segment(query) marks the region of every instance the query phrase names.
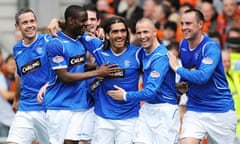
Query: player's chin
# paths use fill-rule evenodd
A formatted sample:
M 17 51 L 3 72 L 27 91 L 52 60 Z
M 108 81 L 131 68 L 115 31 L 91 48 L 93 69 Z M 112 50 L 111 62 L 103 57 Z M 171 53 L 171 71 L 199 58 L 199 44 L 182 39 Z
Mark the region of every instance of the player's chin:
M 28 39 L 34 39 L 36 35 L 36 33 L 30 33 L 32 34 L 27 34 L 24 36 Z
M 151 46 L 149 42 L 141 42 L 140 45 L 145 48 L 147 48 Z

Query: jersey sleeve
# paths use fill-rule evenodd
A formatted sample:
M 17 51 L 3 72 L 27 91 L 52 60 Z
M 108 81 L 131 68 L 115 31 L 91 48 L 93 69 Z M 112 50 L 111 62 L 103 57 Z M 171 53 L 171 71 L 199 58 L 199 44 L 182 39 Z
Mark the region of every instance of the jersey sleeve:
M 45 33 L 44 38 L 45 42 L 49 42 L 50 40 L 54 38 L 52 35 L 46 34 Z
M 21 44 L 20 40 L 19 42 L 16 42 L 18 43 L 14 45 L 13 50 L 13 55 L 15 59 L 16 60 L 17 58 L 19 53 L 21 53 L 21 51 L 19 51 L 19 48 Z M 17 63 L 17 61 L 16 61 L 17 73 L 18 76 L 21 76 L 21 71 Z
M 217 44 L 213 43 L 208 43 L 203 50 L 203 58 L 202 58 L 200 66 L 196 69 L 192 70 L 187 69 L 183 67 L 179 67 L 176 72 L 180 75 L 182 79 L 184 79 L 193 83 L 202 84 L 206 83 L 209 80 L 218 64 L 221 59 L 221 51 Z
M 67 61 L 64 56 L 64 47 L 62 43 L 59 39 L 55 38 L 48 42 L 48 44 L 46 46 L 48 56 L 49 60 L 50 63 L 53 70 L 58 69 L 67 68 Z
M 140 100 L 138 101 L 144 100 L 148 100 L 152 98 L 158 91 L 162 83 L 167 72 L 169 68 L 169 64 L 167 56 L 159 54 L 154 56 L 154 59 L 151 60 L 150 73 L 147 79 L 147 82 L 143 89 L 139 91 L 130 91 L 126 93 L 126 99 L 127 101 L 136 100 Z
M 85 34 L 80 38 L 82 39 L 80 39 L 86 49 L 93 55 L 98 66 L 103 65 L 101 64 L 105 63 L 104 57 L 102 51 L 103 44 L 103 40 L 100 39 L 92 36 L 90 36 L 86 34 Z
M 103 41 L 101 39 L 85 34 L 83 35 L 82 35 L 80 39 L 86 49 L 92 54 L 93 54 L 95 50 L 102 47 L 103 43 Z

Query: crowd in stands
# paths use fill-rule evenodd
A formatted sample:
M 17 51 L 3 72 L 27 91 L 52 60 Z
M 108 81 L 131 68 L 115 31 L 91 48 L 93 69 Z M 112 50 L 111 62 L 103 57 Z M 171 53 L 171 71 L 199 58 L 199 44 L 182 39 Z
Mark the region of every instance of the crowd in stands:
M 101 23 L 102 22 L 116 15 L 125 18 L 127 22 L 130 36 L 130 43 L 137 45 L 140 45 L 136 38 L 136 25 L 137 21 L 144 17 L 152 20 L 157 30 L 157 38 L 160 43 L 165 45 L 170 50 L 174 51 L 178 56 L 178 47 L 183 37 L 180 18 L 181 14 L 186 10 L 192 8 L 197 8 L 204 14 L 204 22 L 202 30 L 205 34 L 214 39 L 220 44 L 222 52 L 222 59 L 227 80 L 233 97 L 238 120 L 236 135 L 237 135 L 236 139 L 240 144 L 240 5 L 238 0 L 92 0 L 91 2 L 95 4 L 100 14 Z M 5 110 L 0 109 L 0 137 L 7 137 L 8 132 L 15 113 L 11 108 L 12 102 L 13 102 L 16 89 L 15 81 L 16 71 L 16 66 L 13 55 L 9 55 L 6 59 L 3 59 L 0 48 L 0 105 L 7 105 Z M 186 101 L 180 104 L 185 106 Z

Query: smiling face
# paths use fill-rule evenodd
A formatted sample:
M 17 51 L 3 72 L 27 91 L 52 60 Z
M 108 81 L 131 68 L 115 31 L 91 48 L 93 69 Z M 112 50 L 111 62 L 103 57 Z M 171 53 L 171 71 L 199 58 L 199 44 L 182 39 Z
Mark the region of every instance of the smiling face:
M 155 48 L 154 43 L 156 40 L 156 31 L 154 27 L 153 23 L 150 22 L 150 20 L 143 20 L 138 22 L 137 21 L 136 28 L 136 38 L 139 42 L 141 46 L 145 49 L 150 52 L 151 50 Z
M 95 11 L 93 11 L 87 10 L 88 17 L 87 24 L 87 31 L 91 33 L 95 33 L 98 25 L 100 24 L 100 19 L 97 19 L 97 15 Z
M 203 21 L 201 21 L 197 18 L 196 13 L 192 12 L 187 12 L 189 13 L 183 13 L 181 17 L 181 28 L 185 39 L 190 40 L 188 41 L 192 41 L 195 40 L 197 36 L 198 36 L 200 32 L 201 34 L 202 24 L 203 26 Z
M 32 12 L 26 12 L 28 13 L 24 13 L 18 16 L 18 23 L 15 24 L 16 29 L 20 31 L 22 34 L 23 39 L 27 45 L 28 44 L 31 43 L 35 39 L 37 31 L 37 22 L 36 18 Z
M 88 16 L 86 12 L 84 11 L 80 11 L 79 13 L 78 11 L 78 16 L 74 19 L 72 19 L 72 26 L 71 24 L 72 28 L 71 27 L 72 31 L 76 37 L 77 36 L 82 34 L 86 31 L 87 27 L 87 24 L 86 26 L 87 22 Z
M 127 36 L 127 29 L 124 24 L 125 23 L 118 22 L 120 23 L 114 23 L 110 26 L 110 30 L 109 33 L 106 34 L 106 39 L 108 39 L 110 43 L 111 47 L 113 50 L 113 51 L 118 53 L 123 51 L 124 50 L 126 46 Z

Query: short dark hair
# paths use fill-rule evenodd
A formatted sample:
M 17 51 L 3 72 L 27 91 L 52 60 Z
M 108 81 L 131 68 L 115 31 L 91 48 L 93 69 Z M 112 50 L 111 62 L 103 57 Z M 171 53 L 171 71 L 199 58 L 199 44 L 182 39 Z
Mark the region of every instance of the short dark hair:
M 229 29 L 227 33 L 227 37 L 229 37 L 229 33 L 231 32 L 235 32 L 240 34 L 240 28 L 236 27 L 233 27 Z
M 213 4 L 213 0 L 202 0 L 202 2 L 210 2 L 208 3 Z
M 64 15 L 65 20 L 67 23 L 67 19 L 71 17 L 72 18 L 76 19 L 78 16 L 78 12 L 86 11 L 84 9 L 84 8 L 78 5 L 70 5 L 70 6 L 66 8 Z
M 167 29 L 168 28 L 176 32 L 177 30 L 177 26 L 176 22 L 172 21 L 167 21 L 165 25 L 164 24 L 164 29 Z
M 202 21 L 204 21 L 204 17 L 203 13 L 199 10 L 194 8 L 192 8 L 185 10 L 184 13 L 189 13 L 194 12 L 199 20 Z
M 227 38 L 226 43 L 226 45 L 228 49 L 231 48 L 234 52 L 238 52 L 239 54 L 240 50 L 240 38 L 236 37 L 237 38 Z
M 171 5 L 171 7 L 175 7 L 177 9 L 175 10 L 179 10 L 180 5 L 179 0 L 167 0 Z
M 86 11 L 92 11 L 96 13 L 97 20 L 98 19 L 100 19 L 100 15 L 98 10 L 96 6 L 92 3 L 87 3 L 89 4 L 86 4 L 83 6 Z
M 19 16 L 25 13 L 29 13 L 30 12 L 31 14 L 32 12 L 35 18 L 36 19 L 37 19 L 35 14 L 32 9 L 26 8 L 22 8 L 24 9 L 20 9 L 15 15 L 15 23 L 18 24 L 19 24 Z

